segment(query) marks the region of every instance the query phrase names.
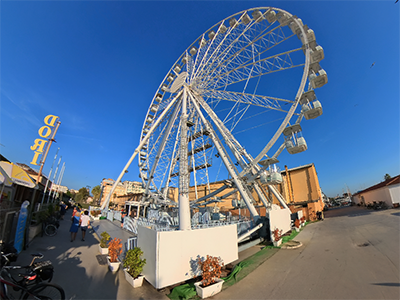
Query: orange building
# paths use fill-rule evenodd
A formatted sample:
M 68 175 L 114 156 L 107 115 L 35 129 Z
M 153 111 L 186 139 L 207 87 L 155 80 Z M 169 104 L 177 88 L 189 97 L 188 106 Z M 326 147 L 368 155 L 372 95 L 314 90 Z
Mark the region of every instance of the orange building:
M 313 163 L 307 165 L 285 170 L 281 172 L 283 182 L 275 186 L 286 201 L 286 203 L 293 213 L 302 210 L 303 214 L 307 220 L 316 220 L 316 212 L 323 210 L 324 204 L 316 170 Z M 210 190 L 205 186 L 198 186 L 196 191 L 194 187 L 190 187 L 189 194 L 189 200 L 193 201 L 213 192 L 224 186 L 226 181 L 220 181 L 210 184 Z M 232 214 L 238 214 L 238 211 L 233 209 L 232 200 L 241 200 L 240 192 L 236 191 L 220 202 L 206 205 L 210 207 L 218 206 L 221 211 L 231 210 Z M 252 195 L 256 202 L 255 205 L 259 214 L 265 216 L 265 208 L 255 191 L 252 191 Z M 281 205 L 276 198 L 271 192 L 266 184 L 261 184 L 262 188 L 266 191 L 267 197 L 273 204 Z M 234 188 L 227 188 L 222 192 L 213 196 L 217 198 L 232 191 Z M 240 214 L 249 216 L 248 209 L 242 209 Z M 173 193 L 174 197 L 170 198 L 177 202 L 177 193 Z

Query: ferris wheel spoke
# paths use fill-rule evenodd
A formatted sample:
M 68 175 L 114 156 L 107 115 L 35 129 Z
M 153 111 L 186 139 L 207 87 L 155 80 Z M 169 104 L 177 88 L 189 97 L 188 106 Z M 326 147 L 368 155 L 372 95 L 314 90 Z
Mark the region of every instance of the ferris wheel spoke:
M 304 66 L 304 62 L 295 64 L 291 58 L 291 54 L 298 51 L 301 51 L 301 48 L 288 51 L 266 58 L 255 61 L 245 65 L 241 65 L 231 68 L 230 70 L 220 74 L 217 74 L 209 79 L 208 83 L 203 83 L 200 89 L 211 88 L 218 89 L 237 83 L 253 78 L 277 72 L 299 67 Z
M 245 161 L 244 158 L 247 160 L 251 159 L 251 156 L 247 152 L 243 146 L 238 142 L 229 129 L 227 129 L 224 123 L 215 113 L 207 103 L 201 96 L 193 95 L 194 101 L 197 101 L 206 112 L 216 125 L 219 131 L 223 137 L 225 142 L 239 163 L 240 162 Z
M 223 101 L 229 101 L 237 103 L 252 105 L 260 107 L 267 109 L 274 110 L 286 113 L 289 111 L 282 109 L 281 101 L 285 105 L 292 104 L 296 101 L 274 97 L 264 96 L 246 93 L 235 92 L 219 90 L 212 89 L 214 90 L 207 90 L 202 93 L 203 97 L 207 98 L 207 102 L 211 105 L 222 100 Z
M 254 57 L 254 51 L 258 56 L 262 56 L 266 52 L 270 50 L 294 36 L 294 34 L 289 35 L 285 35 L 281 27 L 279 27 L 271 30 L 260 36 L 251 37 L 244 35 L 246 42 L 234 42 L 239 39 L 237 37 L 231 46 L 229 45 L 230 48 L 225 49 L 221 49 L 220 53 L 215 51 L 213 56 L 211 56 L 203 68 L 199 69 L 197 76 L 202 78 L 209 79 L 210 75 L 222 72 L 226 65 L 233 64 L 246 64 L 252 61 Z
M 230 42 L 226 48 L 221 47 L 217 44 L 214 51 L 210 51 L 211 55 L 207 59 L 203 58 L 205 63 L 200 67 L 198 69 L 196 75 L 198 77 L 208 78 L 209 74 L 218 73 L 218 70 L 225 68 L 226 65 L 239 63 L 244 64 L 250 62 L 253 58 L 253 49 L 249 48 L 254 48 L 257 55 L 261 55 L 267 51 L 273 48 L 295 35 L 293 33 L 285 34 L 281 26 L 268 30 L 270 25 L 264 25 L 267 23 L 263 22 L 264 23 L 255 23 L 254 28 L 251 27 L 252 23 L 248 24 L 243 30 L 236 34 L 237 30 L 233 30 L 232 34 L 229 37 Z M 210 48 L 214 45 L 210 44 Z
M 181 106 L 177 104 L 167 124 L 166 123 L 166 128 L 159 136 L 159 137 L 163 137 L 159 144 L 157 151 L 157 153 L 153 162 L 151 169 L 149 173 L 149 178 L 153 178 L 155 171 L 160 159 L 162 151 L 163 152 L 164 151 L 167 139 L 170 136 L 172 127 L 176 121 L 177 117 L 180 107 Z M 149 188 L 149 184 L 146 187 L 145 193 L 147 193 Z
M 222 144 L 214 130 L 206 120 L 199 107 L 195 99 L 191 97 L 194 105 L 199 115 L 202 119 L 203 123 L 207 125 L 207 129 L 210 131 L 210 135 L 218 151 L 221 155 L 221 157 L 224 162 L 224 164 L 233 180 L 236 186 L 240 192 L 248 208 L 253 216 L 259 215 L 253 205 L 251 196 L 248 192 L 246 187 L 238 175 L 238 173 L 231 159 L 222 145 Z

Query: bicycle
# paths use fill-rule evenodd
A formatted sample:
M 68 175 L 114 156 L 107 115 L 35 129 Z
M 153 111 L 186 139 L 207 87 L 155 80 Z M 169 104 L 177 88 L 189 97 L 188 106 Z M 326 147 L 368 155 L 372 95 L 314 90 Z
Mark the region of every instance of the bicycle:
M 52 216 L 50 216 L 43 222 L 42 223 L 42 237 L 44 232 L 47 236 L 53 236 L 57 234 L 59 225 L 60 225 L 58 220 L 56 217 Z
M 5 253 L 2 251 L 1 253 L 2 271 L 7 272 L 7 276 L 11 278 L 13 282 L 17 284 L 21 284 L 23 279 L 19 281 L 12 275 L 12 271 L 16 271 L 22 269 L 27 270 L 25 271 L 30 273 L 28 274 L 35 273 L 36 277 L 29 278 L 31 279 L 23 284 L 28 285 L 34 283 L 39 283 L 43 281 L 50 282 L 53 277 L 54 269 L 52 264 L 50 260 L 45 261 L 35 262 L 35 260 L 43 258 L 43 254 L 40 253 L 36 254 L 31 254 L 33 258 L 30 264 L 26 266 L 19 266 L 21 265 L 14 266 L 10 266 L 11 261 L 15 262 L 17 257 L 16 252 Z
M 38 258 L 43 258 L 43 254 L 32 254 L 33 258 L 29 266 L 10 266 L 9 264 L 11 260 L 15 261 L 16 254 L 12 252 L 6 254 L 2 252 L 1 256 L 3 265 L 0 272 L 0 287 L 1 285 L 0 293 L 1 299 L 17 299 L 16 297 L 19 293 L 18 299 L 48 299 L 60 299 L 65 300 L 65 291 L 58 285 L 49 283 L 53 276 L 53 268 L 50 261 L 33 262 Z M 28 273 L 18 273 L 18 276 L 23 278 L 20 280 L 15 279 L 11 271 L 25 269 Z
M 49 283 L 40 283 L 33 286 L 25 286 L 17 284 L 11 280 L 5 279 L 3 273 L 3 268 L 1 273 L 0 271 L 0 293 L 1 299 L 10 300 L 19 299 L 28 300 L 26 299 L 45 300 L 65 300 L 65 293 L 63 289 L 59 286 L 55 284 Z M 25 280 L 33 280 L 36 275 L 25 274 L 21 274 Z M 14 294 L 10 293 L 9 287 L 13 289 L 13 291 L 19 292 L 19 297 L 15 298 Z

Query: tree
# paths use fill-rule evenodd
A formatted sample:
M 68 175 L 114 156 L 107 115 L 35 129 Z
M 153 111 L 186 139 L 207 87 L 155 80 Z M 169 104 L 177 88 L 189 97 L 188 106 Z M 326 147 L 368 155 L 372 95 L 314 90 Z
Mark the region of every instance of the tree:
M 66 195 L 70 198 L 74 198 L 75 197 L 75 193 L 72 193 L 69 189 L 66 193 Z
M 75 197 L 74 200 L 79 203 L 83 203 L 86 199 L 87 201 L 88 195 L 89 197 L 89 192 L 86 187 L 82 187 L 78 192 Z
M 389 174 L 385 174 L 384 179 L 385 181 L 392 178 L 391 177 Z
M 101 189 L 99 185 L 98 185 L 94 187 L 91 192 L 92 192 L 94 199 L 94 201 L 98 201 L 101 193 Z

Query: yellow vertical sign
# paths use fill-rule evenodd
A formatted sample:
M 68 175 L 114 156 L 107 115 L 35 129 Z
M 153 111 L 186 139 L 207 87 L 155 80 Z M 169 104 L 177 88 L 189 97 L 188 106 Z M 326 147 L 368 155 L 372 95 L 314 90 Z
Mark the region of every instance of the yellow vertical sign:
M 49 115 L 44 118 L 44 121 L 45 125 L 41 127 L 38 131 L 40 137 L 44 138 L 48 138 L 50 137 L 55 126 L 56 121 L 60 118 L 59 117 L 54 115 Z M 39 155 L 43 153 L 44 148 L 48 140 L 39 138 L 34 140 L 34 145 L 29 148 L 33 151 L 34 151 L 34 156 L 31 162 L 31 164 L 36 165 L 38 165 L 38 161 Z

